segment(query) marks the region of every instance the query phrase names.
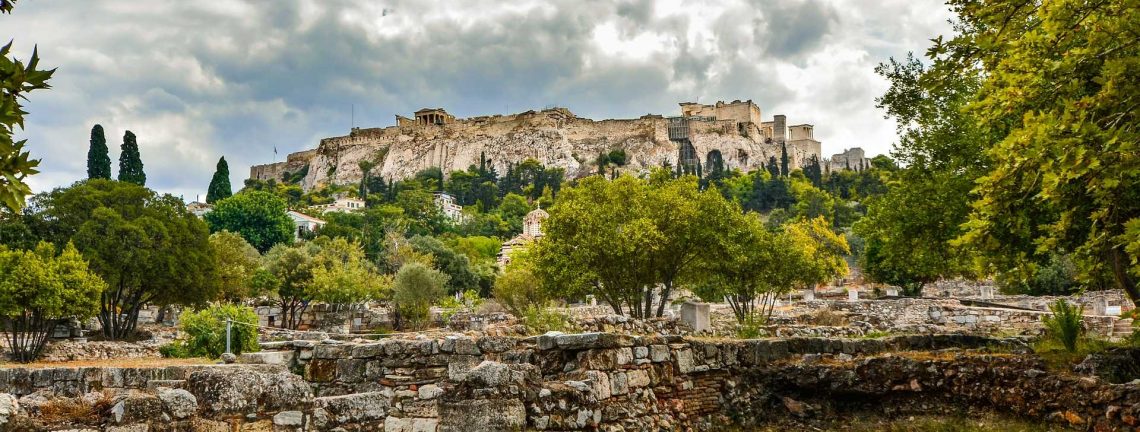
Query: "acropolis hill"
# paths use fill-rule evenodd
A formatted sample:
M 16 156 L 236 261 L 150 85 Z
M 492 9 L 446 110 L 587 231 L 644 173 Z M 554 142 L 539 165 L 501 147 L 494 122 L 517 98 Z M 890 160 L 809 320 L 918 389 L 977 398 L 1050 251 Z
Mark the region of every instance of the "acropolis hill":
M 746 171 L 759 168 L 773 156 L 780 160 L 782 144 L 786 144 L 791 168 L 799 167 L 813 157 L 820 158 L 821 143 L 813 138 L 813 127 L 810 123 L 788 126 L 785 115 L 775 115 L 771 121 L 762 121 L 760 109 L 752 100 L 708 105 L 681 102 L 681 116 L 646 115 L 636 119 L 613 119 L 597 121 L 578 117 L 564 107 L 506 115 L 483 116 L 458 119 L 439 108 L 418 110 L 412 119 L 396 115 L 396 126 L 381 128 L 354 128 L 349 135 L 322 139 L 317 149 L 290 154 L 285 162 L 251 166 L 250 179 L 283 179 L 287 173 L 296 173 L 308 167 L 302 186 L 307 190 L 329 183 L 343 184 L 357 182 L 361 175 L 358 162 L 368 160 L 377 163 L 373 171 L 389 179 L 404 179 L 428 167 L 440 167 L 445 173 L 478 165 L 482 153 L 499 172 L 505 172 L 508 164 L 533 158 L 547 166 L 564 168 L 569 179 L 596 173 L 595 159 L 601 153 L 623 148 L 627 155 L 626 171 L 641 172 L 655 167 L 702 164 L 706 172 L 713 161 L 720 157 L 726 169 L 739 168 Z

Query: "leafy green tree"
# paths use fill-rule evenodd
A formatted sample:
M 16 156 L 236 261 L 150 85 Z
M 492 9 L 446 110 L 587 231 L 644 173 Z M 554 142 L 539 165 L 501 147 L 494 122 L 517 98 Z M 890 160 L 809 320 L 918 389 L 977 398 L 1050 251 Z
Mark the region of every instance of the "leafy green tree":
M 717 302 L 727 300 L 738 322 L 743 324 L 768 317 L 776 295 L 795 289 L 793 274 L 798 267 L 793 260 L 799 257 L 785 235 L 769 231 L 757 213 L 735 215 L 733 225 L 726 231 L 721 233 L 717 247 L 706 251 L 708 255 L 699 263 L 700 273 L 689 281 L 694 293 L 706 301 Z
M 343 238 L 330 239 L 322 238 L 318 241 L 321 250 L 312 258 L 312 279 L 307 289 L 308 295 L 311 299 L 332 304 L 350 304 L 387 297 L 387 293 L 390 288 L 390 281 L 378 273 L 375 267 L 366 257 L 363 249 L 359 244 Z
M 611 306 L 615 313 L 643 317 L 651 313 L 645 306 L 646 290 L 652 289 L 658 271 L 653 265 L 654 253 L 662 244 L 664 237 L 651 218 L 646 215 L 646 181 L 623 175 L 610 182 L 600 175 L 581 179 L 577 187 L 564 189 L 558 202 L 550 211 L 551 216 L 543 225 L 545 236 L 533 244 L 537 272 L 551 292 L 563 297 L 578 297 L 587 293 L 594 294 Z
M 264 271 L 257 274 L 254 280 L 255 286 L 261 291 L 275 293 L 282 309 L 281 328 L 295 329 L 300 325 L 302 316 L 312 300 L 308 287 L 311 283 L 313 275 L 313 257 L 320 249 L 314 242 L 304 242 L 296 245 L 278 244 L 265 254 L 263 258 Z
M 135 134 L 128 130 L 124 136 L 119 161 L 119 167 L 118 180 L 124 182 L 133 183 L 142 186 L 146 184 L 146 175 L 144 171 Z
M 527 252 L 523 250 L 513 254 L 511 262 L 503 272 L 495 281 L 492 293 L 494 298 L 509 311 L 517 317 L 523 317 L 529 309 L 545 307 L 552 299 L 548 291 L 543 288 L 541 279 L 535 274 L 532 263 Z
M 808 289 L 813 289 L 817 286 L 847 274 L 848 267 L 844 257 L 850 255 L 851 251 L 845 237 L 834 232 L 828 222 L 820 216 L 819 218 L 801 220 L 787 225 L 783 228 L 791 243 L 800 254 L 800 258 L 790 261 L 795 264 L 789 267 L 795 269 L 793 279 Z
M 447 275 L 418 263 L 410 263 L 400 268 L 396 275 L 394 280 L 392 300 L 394 304 L 403 328 L 416 329 L 423 329 L 430 318 L 430 307 L 444 297 L 446 293 L 444 286 L 447 282 Z
M 88 265 L 76 248 L 70 242 L 58 256 L 50 243 L 40 243 L 35 250 L 8 250 L 0 245 L 0 319 L 3 323 L 8 346 L 13 360 L 20 362 L 29 362 L 35 360 L 43 349 L 49 334 L 60 320 L 74 317 L 84 319 L 94 315 L 98 309 L 100 295 L 106 287 L 105 282 L 88 269 Z
M 214 273 L 214 257 L 208 241 L 208 226 L 187 210 L 181 200 L 168 194 L 160 196 L 145 187 L 129 183 L 98 179 L 92 179 L 35 197 L 36 216 L 43 228 L 42 238 L 51 239 L 59 245 L 71 239 L 89 262 L 90 268 L 107 282 L 108 289 L 102 295 L 99 317 L 105 337 L 120 340 L 133 334 L 141 308 L 147 304 L 197 304 L 216 297 L 217 285 Z
M 26 177 L 38 173 L 39 160 L 30 159 L 30 154 L 25 149 L 26 140 L 13 141 L 14 127 L 23 127 L 25 114 L 19 101 L 32 91 L 50 88 L 47 82 L 51 77 L 55 70 L 37 70 L 39 60 L 38 49 L 34 49 L 27 66 L 21 61 L 9 56 L 11 50 L 12 42 L 0 48 L 0 205 L 14 212 L 19 211 L 24 205 L 26 196 L 31 194 L 31 189 L 25 182 Z M 10 12 L 12 4 L 6 2 L 0 12 Z
M 237 303 L 257 295 L 253 285 L 253 279 L 260 266 L 261 257 L 257 250 L 248 243 L 240 235 L 223 230 L 210 235 L 209 240 L 211 248 L 213 252 L 217 277 L 220 287 L 220 297 L 230 302 Z
M 87 158 L 87 166 L 88 178 L 111 179 L 111 162 L 103 128 L 101 125 L 95 124 L 91 131 L 90 142 L 90 146 Z
M 422 236 L 414 236 L 409 239 L 409 243 L 415 252 L 431 255 L 434 268 L 442 272 L 448 276 L 447 291 L 452 294 L 478 288 L 478 277 L 472 270 L 468 257 L 453 250 L 434 237 Z
M 1046 260 L 1052 250 L 1070 251 L 1085 281 L 1107 276 L 1135 302 L 1140 302 L 1136 280 L 1140 273 L 1140 154 L 1136 149 L 1140 136 L 1135 97 L 1140 91 L 1140 45 L 1136 44 L 1136 29 L 1140 24 L 1140 10 L 1132 1 L 1114 0 L 1095 2 L 1059 1 L 1045 3 L 977 2 L 958 0 L 948 2 L 957 14 L 959 34 L 949 41 L 937 40 L 928 53 L 947 65 L 939 77 L 946 80 L 956 74 L 978 73 L 985 79 L 966 110 L 999 139 L 987 142 L 986 153 L 993 166 L 977 183 L 977 198 L 962 241 L 980 251 L 991 273 L 1013 267 L 1031 267 Z
M 230 174 L 228 164 L 223 156 L 218 161 L 215 172 L 208 187 L 206 202 L 212 204 L 224 199 L 228 198 L 233 195 L 230 183 Z
M 204 217 L 213 233 L 224 230 L 239 234 L 259 251 L 264 252 L 279 243 L 289 243 L 293 238 L 294 223 L 287 213 L 285 201 L 268 192 L 254 191 L 247 191 L 219 201 L 215 205 L 213 210 Z

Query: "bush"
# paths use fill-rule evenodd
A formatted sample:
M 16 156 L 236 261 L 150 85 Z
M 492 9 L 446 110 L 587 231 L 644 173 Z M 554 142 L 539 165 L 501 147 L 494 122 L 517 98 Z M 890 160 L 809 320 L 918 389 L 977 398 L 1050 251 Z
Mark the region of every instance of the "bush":
M 1083 306 L 1075 306 L 1061 299 L 1060 299 L 1049 306 L 1052 315 L 1043 318 L 1047 336 L 1063 345 L 1068 352 L 1075 352 L 1077 347 L 1077 342 L 1082 333 L 1082 322 Z
M 532 306 L 523 311 L 521 318 L 523 324 L 526 328 L 528 334 L 540 334 L 552 331 L 569 331 L 575 329 L 566 315 L 550 308 L 537 306 Z
M 515 316 L 523 317 L 530 309 L 544 307 L 549 299 L 541 288 L 539 279 L 528 266 L 512 264 L 496 280 L 492 292 L 493 297 L 502 305 Z
M 393 299 L 400 322 L 400 326 L 415 329 L 422 329 L 430 317 L 430 307 L 446 295 L 444 287 L 448 279 L 447 275 L 419 263 L 411 263 L 403 265 L 395 277 Z
M 766 332 L 761 327 L 766 324 L 766 320 L 753 314 L 753 315 L 746 317 L 743 322 L 740 323 L 737 332 L 737 338 L 742 339 L 756 339 L 765 336 Z
M 182 314 L 180 321 L 180 328 L 187 335 L 187 339 L 182 343 L 166 349 L 174 357 L 203 357 L 216 358 L 225 352 L 227 319 L 234 321 L 231 330 L 231 349 L 234 354 L 259 351 L 257 327 L 258 319 L 255 311 L 251 307 L 229 304 L 217 304 L 202 310 Z

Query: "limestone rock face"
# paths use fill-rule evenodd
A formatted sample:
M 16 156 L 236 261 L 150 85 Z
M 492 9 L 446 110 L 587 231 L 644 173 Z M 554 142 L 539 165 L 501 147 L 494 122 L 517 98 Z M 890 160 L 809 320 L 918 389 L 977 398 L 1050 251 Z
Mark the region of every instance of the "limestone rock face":
M 313 394 L 311 386 L 299 376 L 295 375 L 280 367 L 257 369 L 246 366 L 236 367 L 213 367 L 193 372 L 187 380 L 186 388 L 197 400 L 203 415 L 212 416 L 244 415 L 306 405 L 312 402 Z
M 631 119 L 597 121 L 576 117 L 564 108 L 510 115 L 467 119 L 443 125 L 400 126 L 353 130 L 349 135 L 322 139 L 317 149 L 291 154 L 287 162 L 251 167 L 251 178 L 281 178 L 286 171 L 295 173 L 309 166 L 302 185 L 307 191 L 322 185 L 356 183 L 361 179 L 360 160 L 377 163 L 370 173 L 389 179 L 405 179 L 428 167 L 440 167 L 445 173 L 480 165 L 482 157 L 502 175 L 509 165 L 533 158 L 548 167 L 562 168 L 569 179 L 597 172 L 596 159 L 599 154 L 622 148 L 627 156 L 627 164 L 621 171 L 641 172 L 668 164 L 676 168 L 680 160 L 682 142 L 670 140 L 669 119 L 654 115 Z M 736 122 L 711 120 L 690 123 L 688 138 L 694 157 L 708 169 L 708 162 L 718 153 L 726 169 L 739 168 L 746 171 L 759 168 L 772 157 L 781 158 L 781 144 L 739 131 Z M 819 156 L 818 141 L 814 148 L 789 142 L 788 152 L 791 168 L 799 167 L 812 156 Z
M 2 430 L 4 425 L 6 425 L 11 417 L 19 413 L 20 407 L 17 398 L 12 395 L 5 393 L 0 394 L 0 430 Z

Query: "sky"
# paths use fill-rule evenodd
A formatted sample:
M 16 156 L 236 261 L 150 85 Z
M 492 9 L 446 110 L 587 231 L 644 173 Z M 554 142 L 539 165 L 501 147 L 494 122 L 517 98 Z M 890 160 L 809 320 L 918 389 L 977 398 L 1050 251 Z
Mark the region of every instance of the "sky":
M 16 56 L 25 59 L 38 44 L 42 66 L 58 68 L 49 89 L 28 94 L 26 128 L 17 134 L 42 161 L 41 173 L 28 179 L 36 193 L 86 178 L 86 154 L 91 126 L 104 126 L 115 172 L 124 131 L 136 133 L 150 188 L 190 200 L 204 196 L 219 157 L 226 156 L 235 192 L 253 165 L 283 160 L 288 153 L 317 147 L 320 138 L 346 135 L 351 127 L 385 127 L 423 107 L 443 107 L 458 118 L 560 106 L 588 119 L 635 118 L 645 114 L 679 115 L 678 102 L 750 99 L 759 105 L 765 119 L 785 113 L 790 124 L 810 123 L 826 157 L 850 147 L 861 147 L 871 155 L 888 153 L 896 138 L 895 125 L 874 103 L 888 86 L 873 68 L 892 57 L 925 52 L 931 38 L 950 32 L 950 11 L 938 0 L 774 0 L 550 1 L 296 0 L 254 1 L 21 0 L 11 14 L 0 16 L 0 39 L 13 39 Z

